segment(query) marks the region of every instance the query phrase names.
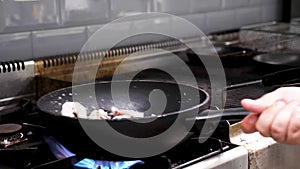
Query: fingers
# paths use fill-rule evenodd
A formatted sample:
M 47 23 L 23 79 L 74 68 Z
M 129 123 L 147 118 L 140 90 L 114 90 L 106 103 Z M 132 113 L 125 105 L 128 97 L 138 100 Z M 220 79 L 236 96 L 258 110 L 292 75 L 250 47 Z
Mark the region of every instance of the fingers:
M 283 109 L 286 104 L 284 102 L 280 101 L 273 103 L 273 105 L 268 108 L 262 113 L 261 114 L 255 126 L 258 131 L 264 136 L 267 137 L 271 137 L 271 127 L 274 120 L 279 112 Z
M 241 126 L 242 130 L 246 133 L 252 133 L 257 131 L 255 126 L 258 119 L 259 114 L 253 113 L 250 114 L 244 118 L 241 124 Z
M 267 107 L 265 104 L 261 104 L 255 100 L 248 99 L 244 99 L 241 101 L 241 105 L 247 110 L 254 113 L 260 113 L 264 111 Z
M 254 113 L 260 113 L 264 111 L 273 104 L 277 101 L 282 100 L 281 92 L 280 92 L 277 90 L 274 91 L 264 95 L 261 97 L 255 100 L 249 99 L 243 99 L 241 102 L 242 106 L 247 110 Z
M 290 121 L 287 132 L 287 139 L 286 143 L 291 144 L 300 144 L 300 109 L 299 107 L 295 109 L 290 119 Z
M 264 137 L 271 137 L 275 140 L 280 143 L 295 144 L 300 144 L 300 111 L 299 102 L 292 102 L 288 104 L 282 101 L 278 101 L 274 103 L 270 107 L 260 114 L 256 113 L 253 113 L 244 118 L 241 125 L 242 129 L 245 133 L 252 133 L 257 131 L 261 133 Z
M 287 141 L 288 129 L 293 112 L 295 111 L 298 105 L 298 102 L 292 102 L 288 104 L 281 110 L 280 109 L 273 113 L 276 115 L 270 127 L 270 134 L 272 138 L 278 142 L 283 143 L 284 143 Z
M 245 133 L 251 133 L 256 131 L 260 132 L 264 136 L 271 137 L 278 142 L 282 143 L 293 144 L 300 144 L 300 98 L 298 97 L 300 94 L 300 88 L 293 87 L 288 87 L 284 88 L 280 88 L 270 93 L 266 94 L 260 98 L 255 100 L 247 99 L 243 99 L 241 102 L 242 106 L 247 110 L 253 113 L 244 118 L 241 125 L 242 128 Z

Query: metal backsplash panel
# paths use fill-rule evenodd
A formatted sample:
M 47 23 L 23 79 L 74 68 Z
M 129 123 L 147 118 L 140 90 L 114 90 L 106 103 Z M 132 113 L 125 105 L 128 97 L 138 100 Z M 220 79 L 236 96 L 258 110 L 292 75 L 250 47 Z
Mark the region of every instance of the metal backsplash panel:
M 20 62 L 16 61 L 14 62 L 9 62 L 3 63 L 3 61 L 0 65 L 0 81 L 1 79 L 0 85 L 1 83 L 0 92 L 0 99 L 6 99 L 14 97 L 23 96 L 34 95 L 35 89 L 35 80 L 34 62 L 32 61 L 24 62 L 20 61 Z

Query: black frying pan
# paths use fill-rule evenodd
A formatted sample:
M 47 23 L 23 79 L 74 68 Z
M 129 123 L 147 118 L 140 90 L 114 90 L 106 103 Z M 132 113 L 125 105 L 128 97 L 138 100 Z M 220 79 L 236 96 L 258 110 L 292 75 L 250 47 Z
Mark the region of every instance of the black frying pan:
M 207 92 L 201 89 L 184 85 L 179 85 L 172 83 L 149 81 L 131 81 L 129 91 L 129 96 L 131 104 L 126 100 L 116 103 L 112 103 L 111 88 L 111 82 L 99 82 L 95 84 L 86 84 L 60 89 L 45 95 L 38 100 L 37 104 L 38 108 L 42 111 L 46 118 L 47 126 L 55 137 L 72 151 L 85 156 L 100 159 L 99 155 L 103 155 L 103 150 L 90 139 L 86 134 L 79 123 L 78 119 L 62 116 L 60 112 L 63 104 L 67 101 L 72 101 L 72 88 L 75 92 L 79 89 L 89 90 L 90 85 L 95 85 L 95 93 L 97 100 L 97 104 L 104 109 L 109 110 L 111 106 L 115 106 L 121 109 L 134 109 L 143 112 L 150 108 L 149 96 L 151 91 L 159 89 L 165 93 L 167 101 L 166 106 L 162 114 L 154 109 L 143 118 L 133 119 L 140 123 L 137 123 L 127 119 L 117 120 L 97 120 L 81 119 L 80 122 L 90 127 L 102 136 L 106 137 L 106 132 L 104 125 L 107 121 L 110 126 L 119 132 L 131 137 L 140 138 L 146 138 L 157 135 L 167 130 L 173 124 L 175 120 L 179 120 L 179 124 L 176 129 L 176 132 L 169 135 L 160 141 L 160 144 L 169 146 L 176 142 L 181 142 L 184 138 L 189 136 L 187 134 L 196 119 L 197 127 L 201 130 L 207 119 L 217 119 L 220 117 L 227 119 L 234 119 L 248 114 L 248 112 L 239 110 L 235 111 L 230 111 L 223 114 L 217 113 L 217 115 L 207 115 L 209 106 L 209 96 Z M 228 86 L 227 89 L 231 89 L 260 83 L 264 85 L 269 86 L 277 84 L 281 84 L 291 79 L 299 78 L 300 68 L 291 70 L 279 72 L 264 76 L 262 79 L 248 83 L 239 84 Z M 92 98 L 88 95 L 84 95 L 80 103 L 89 109 L 90 113 L 96 106 L 92 103 Z M 113 82 L 121 84 L 129 82 Z M 156 117 L 150 115 L 155 113 Z M 148 121 L 157 118 L 151 122 Z M 179 87 L 182 91 L 180 94 Z M 194 99 L 199 97 L 200 100 Z
M 95 91 L 98 107 L 108 111 L 112 106 L 117 107 L 120 109 L 135 110 L 141 112 L 147 111 L 150 107 L 149 96 L 151 91 L 159 89 L 165 93 L 167 100 L 166 107 L 162 113 L 154 109 L 151 111 L 146 113 L 144 118 L 136 118 L 137 121 L 149 120 L 158 117 L 157 121 L 140 125 L 138 123 L 130 127 L 131 121 L 126 119 L 118 120 L 108 120 L 115 128 L 119 128 L 121 132 L 128 134 L 129 136 L 142 138 L 153 136 L 167 128 L 169 123 L 164 120 L 161 125 L 156 125 L 153 123 L 161 123 L 160 119 L 171 119 L 176 118 L 177 114 L 187 112 L 187 116 L 193 116 L 188 112 L 194 110 L 198 113 L 198 109 L 203 110 L 208 109 L 209 95 L 204 90 L 184 85 L 180 85 L 185 95 L 182 96 L 184 101 L 181 101 L 181 95 L 177 84 L 173 83 L 169 83 L 152 81 L 134 81 L 130 83 L 129 94 L 130 101 L 124 100 L 123 102 L 115 103 L 111 95 L 111 82 L 99 82 L 95 84 L 87 84 L 65 88 L 55 91 L 44 96 L 39 99 L 37 104 L 40 110 L 56 117 L 69 120 L 78 120 L 75 118 L 65 117 L 61 115 L 62 104 L 68 101 L 73 101 L 72 90 L 76 92 L 76 90 L 87 90 L 88 92 L 90 86 L 95 85 Z M 96 109 L 97 105 L 92 102 L 92 97 L 85 94 L 78 99 L 82 98 L 79 102 L 87 108 L 89 113 Z M 128 81 L 113 82 L 124 86 Z M 118 126 L 124 124 L 128 122 L 128 126 Z M 194 100 L 197 96 L 201 100 Z M 183 106 L 181 112 L 179 106 Z M 116 91 L 120 94 L 122 91 Z
M 220 58 L 226 59 L 224 58 L 231 59 L 242 58 L 244 59 L 248 57 L 253 56 L 256 52 L 250 49 L 240 47 L 236 46 L 232 46 L 221 44 L 214 44 L 214 47 Z M 186 52 L 188 58 L 191 62 L 196 63 L 201 63 L 201 61 L 197 55 L 192 51 L 194 50 L 188 49 Z
M 165 137 L 160 143 L 167 146 L 172 145 L 175 141 L 180 142 L 189 135 L 184 135 L 189 132 L 193 121 L 199 112 L 204 112 L 198 117 L 197 127 L 201 129 L 206 119 L 207 121 L 206 111 L 209 107 L 209 96 L 207 92 L 198 88 L 183 85 L 179 85 L 172 83 L 149 81 L 132 81 L 129 88 L 130 104 L 118 103 L 113 103 L 111 93 L 111 82 L 99 82 L 95 84 L 95 92 L 98 104 L 102 109 L 109 110 L 112 105 L 121 109 L 134 109 L 141 112 L 148 110 L 150 106 L 149 95 L 151 91 L 159 89 L 165 93 L 167 100 L 166 106 L 162 114 L 154 109 L 146 114 L 144 118 L 136 118 L 137 123 L 127 119 L 117 120 L 98 120 L 80 119 L 80 122 L 86 124 L 105 137 L 106 132 L 103 126 L 106 121 L 110 126 L 119 132 L 131 137 L 138 138 L 146 138 L 157 135 L 169 129 L 176 119 L 179 120 L 179 124 L 175 129 L 176 132 Z M 95 155 L 99 160 L 99 154 L 103 154 L 103 150 L 93 142 L 91 140 L 82 129 L 77 118 L 66 117 L 61 115 L 62 104 L 68 101 L 72 101 L 72 90 L 82 89 L 87 90 L 92 84 L 81 85 L 65 88 L 52 92 L 42 97 L 38 100 L 37 105 L 45 117 L 48 128 L 53 135 L 68 148 L 72 151 L 88 157 L 95 158 Z M 95 109 L 90 96 L 86 95 L 80 103 L 86 107 L 90 112 Z M 128 82 L 113 82 L 121 85 Z M 154 121 L 150 122 L 147 121 L 156 118 Z M 150 116 L 153 114 L 157 115 L 154 117 Z M 194 99 L 199 97 L 200 100 Z M 218 118 L 219 116 L 211 118 Z M 179 88 L 182 92 L 180 93 Z M 230 116 L 235 114 L 227 115 Z
M 83 89 L 88 91 L 90 86 L 95 84 L 95 93 L 99 107 L 108 111 L 113 106 L 123 109 L 135 110 L 143 112 L 150 108 L 149 96 L 151 91 L 159 89 L 165 93 L 167 100 L 166 107 L 162 114 L 162 115 L 154 110 L 145 114 L 145 118 L 136 118 L 137 123 L 127 119 L 115 120 L 100 120 L 81 119 L 80 122 L 90 126 L 104 137 L 108 137 L 104 127 L 100 127 L 108 122 L 110 126 L 119 132 L 131 137 L 138 138 L 145 138 L 154 136 L 165 131 L 171 126 L 180 113 L 185 115 L 181 117 L 182 125 L 178 126 L 176 135 L 170 135 L 169 138 L 161 141 L 162 144 L 171 144 L 188 131 L 185 124 L 185 118 L 194 118 L 199 111 L 202 111 L 207 109 L 209 105 L 209 95 L 204 91 L 200 89 L 183 85 L 179 85 L 185 94 L 181 96 L 178 85 L 173 83 L 142 81 L 134 81 L 130 83 L 129 93 L 130 103 L 126 101 L 117 103 L 114 103 L 111 94 L 111 82 L 101 82 L 94 84 L 87 84 L 65 88 L 50 93 L 40 98 L 37 103 L 38 106 L 41 111 L 46 113 L 47 126 L 55 137 L 72 151 L 88 157 L 95 157 L 99 158 L 99 154 L 103 154 L 103 152 L 85 133 L 82 129 L 78 120 L 79 119 L 67 117 L 61 115 L 62 104 L 68 101 L 72 101 L 72 90 L 75 91 Z M 82 99 L 80 103 L 85 106 L 88 110 L 89 113 L 97 107 L 92 101 L 92 97 L 88 95 L 83 94 Z M 113 82 L 123 86 L 128 82 Z M 200 97 L 200 101 L 193 98 Z M 182 112 L 180 110 L 181 102 L 182 104 Z M 155 121 L 147 123 L 150 119 Z M 184 101 L 180 102 L 182 96 Z M 155 117 L 151 116 L 153 114 L 157 115 Z M 118 93 L 122 95 L 127 93 Z
M 296 67 L 299 67 L 300 65 L 300 55 L 298 54 L 293 54 L 275 53 L 269 53 L 265 54 L 260 54 L 253 57 L 253 59 L 257 62 L 265 65 L 276 66 Z

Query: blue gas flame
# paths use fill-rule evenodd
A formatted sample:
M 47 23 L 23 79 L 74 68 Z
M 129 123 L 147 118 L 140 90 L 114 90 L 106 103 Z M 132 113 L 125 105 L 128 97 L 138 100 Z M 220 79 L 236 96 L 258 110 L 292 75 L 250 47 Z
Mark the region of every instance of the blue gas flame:
M 120 162 L 120 161 L 115 162 L 111 161 L 99 161 L 88 159 L 86 158 L 79 162 L 74 165 L 76 169 L 95 169 L 99 168 L 104 169 L 128 169 L 133 166 L 137 164 L 143 164 L 143 162 L 139 160 L 131 161 L 124 161 Z
M 58 160 L 59 158 L 59 160 L 74 156 L 76 155 L 70 151 L 62 145 L 56 140 L 51 136 L 44 136 L 44 139 L 45 141 L 48 145 L 51 151 Z
M 128 169 L 133 166 L 137 164 L 142 164 L 144 163 L 140 160 L 128 161 L 102 161 L 85 158 L 85 159 L 82 160 L 76 163 L 74 166 L 75 169 L 95 169 L 99 168 L 104 169 Z M 44 139 L 45 141 L 48 145 L 50 149 L 56 158 L 60 160 L 74 156 L 77 156 L 66 148 L 62 145 L 56 140 L 51 136 L 44 136 Z

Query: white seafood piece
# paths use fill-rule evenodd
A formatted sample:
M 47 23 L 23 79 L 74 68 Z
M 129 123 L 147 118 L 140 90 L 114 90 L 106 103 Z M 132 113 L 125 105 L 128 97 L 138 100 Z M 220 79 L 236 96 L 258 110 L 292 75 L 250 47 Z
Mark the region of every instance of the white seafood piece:
M 119 109 L 115 107 L 111 107 L 111 111 L 113 116 L 128 115 L 130 119 L 130 117 L 144 117 L 144 113 L 133 110 L 121 109 Z
M 140 117 L 138 118 L 144 117 L 144 113 L 133 110 L 127 110 L 121 109 L 120 108 L 119 113 L 123 115 L 127 115 L 131 117 Z
M 99 112 L 97 111 L 99 110 L 93 110 L 88 117 L 90 119 L 100 119 L 101 117 Z
M 87 118 L 87 109 L 81 104 L 77 102 L 66 102 L 62 105 L 62 109 L 61 114 L 64 116 L 70 117 Z
M 132 117 L 128 115 L 119 115 L 112 118 L 114 120 L 123 119 L 127 119 Z
M 103 119 L 111 119 L 111 118 L 105 110 L 101 109 L 99 109 L 98 112 L 100 114 L 100 118 Z
M 111 107 L 111 114 L 112 116 L 116 116 L 120 115 L 119 109 L 115 107 Z
M 106 113 L 103 109 L 98 109 L 100 110 L 96 110 L 92 111 L 88 117 L 90 119 L 105 119 L 106 120 L 111 119 L 109 115 L 108 117 L 107 111 Z

